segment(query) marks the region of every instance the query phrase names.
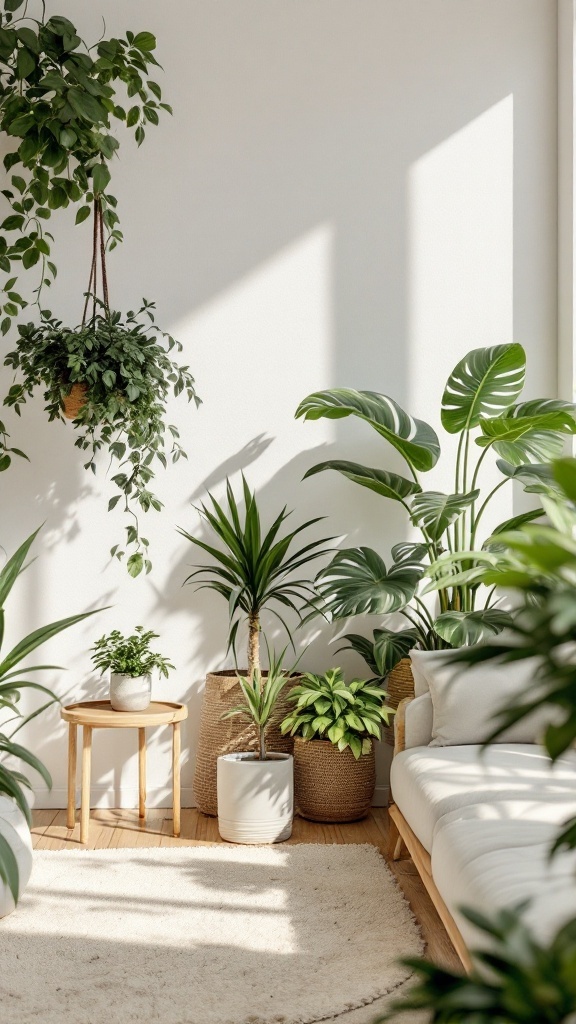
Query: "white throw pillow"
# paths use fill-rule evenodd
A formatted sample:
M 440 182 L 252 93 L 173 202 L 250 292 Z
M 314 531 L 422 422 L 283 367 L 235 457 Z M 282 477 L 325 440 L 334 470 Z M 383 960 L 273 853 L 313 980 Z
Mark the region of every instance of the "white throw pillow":
M 485 663 L 470 667 L 460 664 L 450 664 L 455 652 L 410 652 L 416 656 L 421 687 L 424 679 L 430 692 L 434 709 L 431 746 L 461 745 L 482 743 L 490 736 L 496 724 L 495 715 L 508 706 L 530 700 L 536 679 L 537 659 L 532 659 L 506 664 Z M 554 708 L 544 707 L 535 711 L 500 734 L 495 742 L 510 743 L 540 743 L 544 729 L 554 719 Z

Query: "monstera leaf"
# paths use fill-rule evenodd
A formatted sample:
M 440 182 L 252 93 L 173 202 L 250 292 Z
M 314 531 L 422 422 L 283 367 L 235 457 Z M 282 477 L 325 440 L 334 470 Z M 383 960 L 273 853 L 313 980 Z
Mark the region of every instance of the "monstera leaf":
M 342 460 L 331 460 L 316 465 L 305 473 L 304 479 L 326 470 L 334 470 L 340 473 L 353 482 L 365 487 L 384 497 L 399 501 L 404 505 L 406 498 L 421 491 L 420 485 L 399 475 L 382 470 L 366 467 L 360 464 Z
M 479 494 L 478 489 L 464 494 L 447 494 L 432 491 L 419 493 L 412 499 L 412 516 L 413 522 L 423 528 L 433 541 L 439 540 L 449 526 L 475 501 Z
M 446 612 L 437 618 L 434 624 L 435 631 L 441 638 L 455 647 L 461 647 L 479 643 L 499 634 L 512 620 L 510 614 L 504 611 L 496 609 L 486 609 L 471 612 L 451 611 Z
M 540 463 L 549 461 L 562 453 L 565 437 L 576 433 L 576 408 L 573 404 L 559 400 L 537 400 L 516 405 L 503 416 L 481 422 L 482 436 L 476 439 L 476 443 L 484 448 L 492 446 L 499 455 L 509 463 L 516 466 L 533 462 Z
M 520 344 L 510 344 L 472 350 L 457 365 L 448 379 L 442 400 L 441 422 L 447 431 L 454 434 L 469 430 L 478 425 L 482 420 L 499 416 L 515 402 L 523 388 L 525 375 L 525 352 Z
M 362 657 L 377 679 L 383 679 L 409 652 L 418 642 L 419 638 L 415 629 L 407 629 L 396 632 L 386 629 L 376 629 L 373 633 L 373 641 L 363 636 L 356 634 L 346 634 L 342 639 L 348 640 L 348 645 L 338 649 L 339 651 L 349 649 L 353 650 Z
M 562 495 L 562 490 L 556 479 L 551 465 L 546 463 L 523 464 L 518 466 L 513 465 L 503 460 L 497 460 L 497 467 L 504 476 L 522 483 L 525 491 L 529 493 L 558 496 Z
M 407 542 L 401 542 L 391 547 L 391 552 L 393 560 L 396 565 L 409 565 L 418 568 L 424 569 L 422 563 L 428 558 L 428 549 L 427 544 Z
M 328 566 L 317 576 L 317 588 L 325 602 L 327 609 L 335 619 L 361 614 L 387 614 L 403 608 L 414 596 L 423 571 L 411 566 L 393 565 L 389 570 L 379 555 L 367 546 L 339 551 Z
M 334 389 L 311 394 L 300 404 L 296 412 L 296 418 L 313 419 L 325 418 L 336 419 L 353 415 L 365 421 L 399 451 L 409 465 L 415 470 L 426 472 L 433 468 L 440 456 L 440 447 L 437 435 L 431 426 L 407 414 L 397 403 L 387 396 L 371 391 L 358 391 L 351 389 Z
M 493 531 L 493 537 L 497 537 L 501 533 L 518 530 L 525 525 L 538 519 L 543 517 L 545 513 L 543 508 L 538 508 L 512 517 L 498 525 Z

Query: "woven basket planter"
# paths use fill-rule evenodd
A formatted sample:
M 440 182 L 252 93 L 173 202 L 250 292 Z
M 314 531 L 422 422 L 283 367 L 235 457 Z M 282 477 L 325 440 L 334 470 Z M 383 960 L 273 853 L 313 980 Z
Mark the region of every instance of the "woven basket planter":
M 64 416 L 71 420 L 75 419 L 86 401 L 87 387 L 81 383 L 74 383 L 69 393 L 63 397 L 64 409 Z
M 385 705 L 396 709 L 403 699 L 414 697 L 414 683 L 410 658 L 403 658 L 389 674 L 386 680 L 385 688 L 388 694 Z M 391 725 L 383 728 L 382 732 L 384 741 L 394 747 L 394 727 L 392 721 Z
M 196 807 L 205 815 L 216 816 L 218 812 L 217 801 L 217 758 L 225 754 L 258 750 L 256 727 L 241 715 L 222 720 L 222 714 L 243 702 L 243 695 L 234 670 L 207 674 L 204 697 L 201 714 L 199 740 L 193 784 Z M 288 684 L 280 695 L 267 734 L 267 748 L 273 752 L 292 753 L 294 741 L 291 737 L 281 735 L 279 725 L 292 709 L 293 705 L 287 701 L 287 694 L 292 687 Z M 301 677 L 294 675 L 294 686 Z
M 366 816 L 370 808 L 376 781 L 374 744 L 370 754 L 362 755 L 357 761 L 349 748 L 341 752 L 328 740 L 305 740 L 296 736 L 294 743 L 294 779 L 296 808 L 302 817 L 319 822 L 345 822 L 357 820 Z

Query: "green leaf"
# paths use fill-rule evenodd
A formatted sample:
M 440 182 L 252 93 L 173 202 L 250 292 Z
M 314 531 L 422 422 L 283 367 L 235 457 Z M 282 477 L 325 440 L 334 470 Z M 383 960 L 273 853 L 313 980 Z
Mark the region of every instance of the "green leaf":
M 308 478 L 326 470 L 335 470 L 353 482 L 367 488 L 384 497 L 404 503 L 404 498 L 417 493 L 422 489 L 419 484 L 396 474 L 363 466 L 356 463 L 340 460 L 331 460 L 316 465 L 305 473 L 304 479 Z
M 24 79 L 34 72 L 36 67 L 36 60 L 33 54 L 25 47 L 18 48 L 16 68 L 18 79 Z
M 140 108 L 135 105 L 129 109 L 126 120 L 126 124 L 128 128 L 132 127 L 138 123 L 140 116 Z
M 85 92 L 78 88 L 72 88 L 67 91 L 66 96 L 68 102 L 77 115 L 95 124 L 106 124 L 108 117 L 107 111 L 96 98 L 89 93 Z
M 4 0 L 4 8 L 6 12 L 12 13 L 18 10 L 23 4 L 25 0 Z
M 515 343 L 471 350 L 456 366 L 448 379 L 442 400 L 441 418 L 443 427 L 450 433 L 458 433 L 472 429 L 486 419 L 498 416 L 513 404 L 523 388 L 525 376 L 525 352 L 521 345 Z
M 295 416 L 313 420 L 321 418 L 337 419 L 354 415 L 366 422 L 396 448 L 414 470 L 429 471 L 436 463 L 440 453 L 440 445 L 435 431 L 426 423 L 411 417 L 391 398 L 371 391 L 357 391 L 350 389 L 337 389 L 311 394 L 301 403 L 296 412 Z
M 464 494 L 446 494 L 431 491 L 418 494 L 412 500 L 412 521 L 425 530 L 432 540 L 436 541 L 440 539 L 449 525 L 455 521 L 476 499 L 479 495 L 479 491 L 475 490 Z
M 533 521 L 543 517 L 545 513 L 541 507 L 512 517 L 498 525 L 493 531 L 493 537 L 501 533 L 518 530 L 523 526 Z
M 476 443 L 483 448 L 493 446 L 496 452 L 509 463 L 516 466 L 531 462 L 547 462 L 562 453 L 565 436 L 576 434 L 576 408 L 573 404 L 559 400 L 536 400 L 517 405 L 504 416 L 482 423 L 482 436 L 476 439 Z
M 151 32 L 143 31 L 136 34 L 133 42 L 133 46 L 145 53 L 148 53 L 156 48 L 156 37 Z
M 99 163 L 94 166 L 92 174 L 93 178 L 94 190 L 96 193 L 100 193 L 104 192 L 111 179 L 110 171 L 106 165 L 102 163 Z
M 24 253 L 22 258 L 22 262 L 25 269 L 28 269 L 35 265 L 40 259 L 40 255 L 39 251 L 35 248 L 28 248 Z
M 143 555 L 137 552 L 129 556 L 127 563 L 127 569 L 129 574 L 134 578 L 138 576 L 142 572 L 144 559 L 143 561 Z
M 512 619 L 509 613 L 498 609 L 486 609 L 469 612 L 449 611 L 444 613 L 437 618 L 434 624 L 435 631 L 441 638 L 455 647 L 461 647 L 480 643 L 498 634 L 511 623 Z
M 328 566 L 317 576 L 317 587 L 333 617 L 342 618 L 359 614 L 387 614 L 402 609 L 414 596 L 422 572 L 414 568 L 394 565 L 389 570 L 378 554 L 367 546 L 339 551 Z
M 555 480 L 551 465 L 547 463 L 536 464 L 524 464 L 515 466 L 502 460 L 497 460 L 497 466 L 504 476 L 522 483 L 526 492 L 547 495 L 560 496 L 562 492 L 559 485 Z
M 20 215 L 10 215 L 4 220 L 0 226 L 0 230 L 8 231 L 19 230 L 22 228 L 24 221 L 24 216 Z
M 554 479 L 571 502 L 576 503 L 576 459 L 567 457 L 555 460 L 552 465 L 552 474 Z
M 8 841 L 3 834 L 0 834 L 0 878 L 10 890 L 15 904 L 18 902 L 19 894 L 19 877 L 18 864 L 14 853 Z M 10 0 L 5 0 L 6 5 Z M 23 3 L 23 0 L 18 1 Z
M 75 223 L 79 224 L 86 220 L 90 215 L 92 211 L 90 206 L 86 205 L 81 207 L 80 207 L 76 214 Z
M 353 650 L 363 658 L 373 673 L 379 678 L 383 678 L 404 658 L 408 656 L 410 650 L 415 647 L 419 639 L 417 632 L 413 629 L 395 631 L 382 628 L 373 631 L 373 641 L 357 634 L 347 634 L 342 638 L 349 642 L 348 648 L 339 648 Z

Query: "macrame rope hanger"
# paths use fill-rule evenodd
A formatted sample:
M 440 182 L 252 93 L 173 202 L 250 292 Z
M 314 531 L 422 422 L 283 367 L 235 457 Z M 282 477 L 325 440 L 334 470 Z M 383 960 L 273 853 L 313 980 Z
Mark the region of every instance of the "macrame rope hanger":
M 94 202 L 93 231 L 91 269 L 82 318 L 82 326 L 85 326 L 90 299 L 92 297 L 92 320 L 96 319 L 98 278 L 98 263 L 100 263 L 102 286 L 103 303 L 106 316 L 110 314 L 106 258 L 106 245 L 104 231 L 103 215 L 101 199 L 99 195 L 94 195 Z

